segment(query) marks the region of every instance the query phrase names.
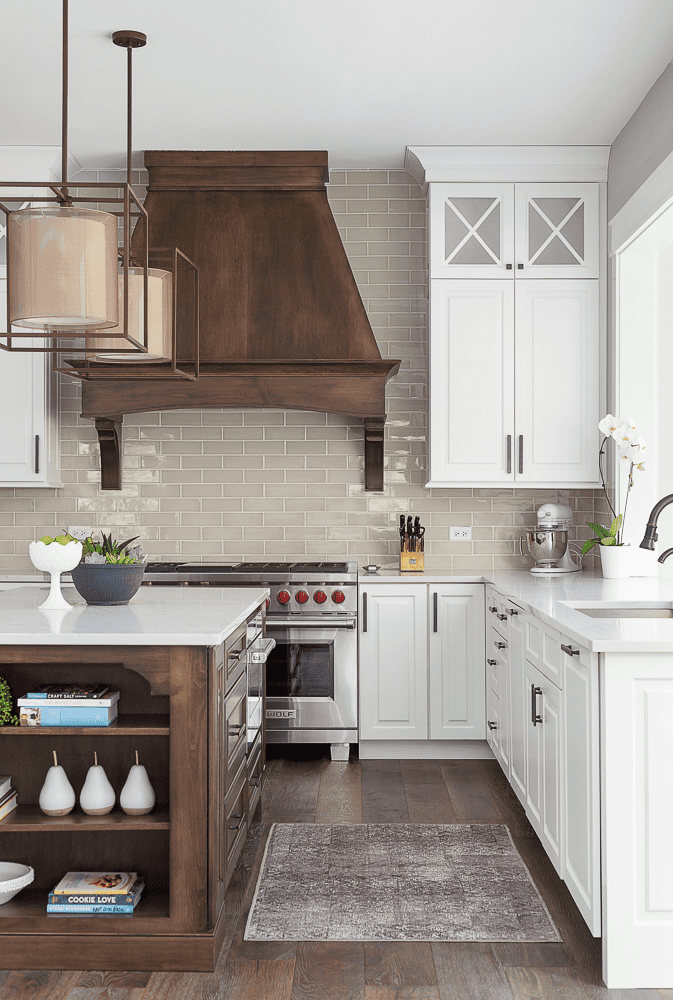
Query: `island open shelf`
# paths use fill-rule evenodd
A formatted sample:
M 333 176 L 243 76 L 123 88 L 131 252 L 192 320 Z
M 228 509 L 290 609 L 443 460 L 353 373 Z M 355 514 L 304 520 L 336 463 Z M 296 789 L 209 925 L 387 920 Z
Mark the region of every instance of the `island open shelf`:
M 168 736 L 170 731 L 169 716 L 164 714 L 147 714 L 127 714 L 119 715 L 117 719 L 108 726 L 95 727 L 35 726 L 8 726 L 0 727 L 0 736 L 8 737 L 21 735 L 26 736 L 37 735 L 51 737 L 67 735 L 112 737 L 143 736 Z
M 4 834 L 22 832 L 26 833 L 81 830 L 118 832 L 134 830 L 169 830 L 169 811 L 167 807 L 155 807 L 152 812 L 144 816 L 131 816 L 120 810 L 118 803 L 111 813 L 101 816 L 93 816 L 83 813 L 78 806 L 66 816 L 49 816 L 44 814 L 36 804 L 23 805 L 19 804 L 16 809 L 0 822 L 0 837 Z

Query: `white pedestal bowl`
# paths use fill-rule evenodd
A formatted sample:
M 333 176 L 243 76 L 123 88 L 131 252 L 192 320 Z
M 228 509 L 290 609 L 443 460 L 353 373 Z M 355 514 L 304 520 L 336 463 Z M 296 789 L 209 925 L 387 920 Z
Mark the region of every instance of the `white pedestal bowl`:
M 78 541 L 72 541 L 63 546 L 57 542 L 46 544 L 41 541 L 30 542 L 29 553 L 32 563 L 38 570 L 51 573 L 51 584 L 48 598 L 38 607 L 45 610 L 69 610 L 72 606 L 63 596 L 60 589 L 60 577 L 61 573 L 70 571 L 78 565 L 82 556 L 82 543 Z

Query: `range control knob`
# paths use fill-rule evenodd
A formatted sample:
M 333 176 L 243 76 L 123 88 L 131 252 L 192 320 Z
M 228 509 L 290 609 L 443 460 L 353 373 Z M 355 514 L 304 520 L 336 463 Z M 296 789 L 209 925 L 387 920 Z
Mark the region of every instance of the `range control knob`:
M 333 603 L 340 604 L 345 601 L 345 596 L 344 592 L 340 590 L 337 590 L 332 593 L 331 598 Z
M 290 593 L 284 590 L 280 590 L 276 595 L 277 599 L 280 604 L 285 605 L 290 601 L 291 597 Z
M 296 593 L 295 598 L 296 601 L 301 604 L 305 604 L 309 600 L 309 596 L 307 592 L 303 590 L 301 590 Z
M 268 610 L 270 606 L 270 598 L 266 598 L 266 609 Z
M 327 600 L 327 595 L 323 590 L 319 590 L 314 593 L 313 598 L 316 603 L 321 604 L 325 603 Z

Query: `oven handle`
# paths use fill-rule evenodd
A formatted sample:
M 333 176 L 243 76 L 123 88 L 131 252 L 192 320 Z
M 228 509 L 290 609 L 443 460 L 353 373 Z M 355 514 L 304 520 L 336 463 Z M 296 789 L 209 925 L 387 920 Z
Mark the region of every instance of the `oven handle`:
M 276 645 L 276 640 L 272 638 L 266 638 L 261 646 L 250 645 L 249 650 L 249 656 L 250 662 L 257 663 L 266 663 L 268 656 L 275 647 Z
M 276 628 L 284 628 L 301 629 L 305 628 L 338 629 L 355 629 L 357 622 L 356 617 L 340 618 L 325 616 L 320 619 L 315 619 L 303 618 L 300 616 L 284 619 L 271 618 L 267 616 L 266 622 L 267 632 Z

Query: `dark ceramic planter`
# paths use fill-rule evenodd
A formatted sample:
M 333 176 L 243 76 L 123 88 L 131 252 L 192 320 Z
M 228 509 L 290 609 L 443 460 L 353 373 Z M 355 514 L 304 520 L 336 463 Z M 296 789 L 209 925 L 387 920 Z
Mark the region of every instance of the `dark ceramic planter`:
M 126 605 L 136 593 L 141 585 L 145 564 L 98 564 L 82 562 L 72 570 L 72 582 L 80 595 L 89 605 Z

